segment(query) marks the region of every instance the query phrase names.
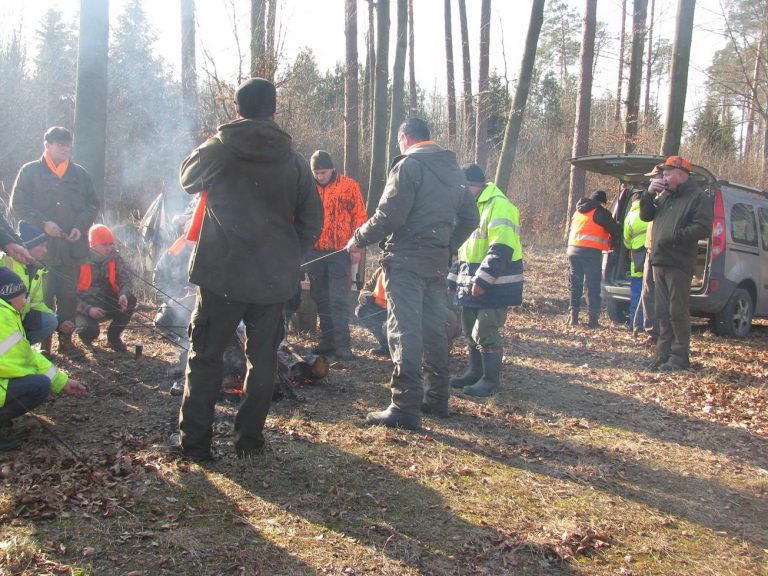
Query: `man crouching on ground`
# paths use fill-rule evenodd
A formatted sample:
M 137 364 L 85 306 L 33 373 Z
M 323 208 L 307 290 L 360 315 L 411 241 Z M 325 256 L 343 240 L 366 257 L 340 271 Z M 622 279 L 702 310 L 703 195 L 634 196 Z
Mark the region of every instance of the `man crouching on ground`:
M 270 406 L 276 374 L 278 347 L 283 335 L 283 304 L 295 294 L 300 282 L 302 255 L 313 245 L 323 227 L 323 210 L 309 165 L 291 146 L 291 137 L 274 122 L 276 103 L 276 87 L 266 79 L 254 78 L 242 83 L 236 91 L 235 100 L 240 118 L 220 127 L 217 133 L 194 151 L 182 164 L 180 178 L 181 186 L 190 194 L 205 192 L 199 236 L 190 263 L 190 281 L 198 287 L 190 328 L 191 342 L 179 422 L 180 434 L 171 436 L 171 444 L 189 457 L 200 460 L 210 460 L 215 404 L 220 395 L 224 352 L 241 320 L 245 323 L 248 368 L 243 389 L 243 398 L 234 422 L 234 442 L 237 455 L 242 458 L 261 453 L 265 443 L 263 429 Z

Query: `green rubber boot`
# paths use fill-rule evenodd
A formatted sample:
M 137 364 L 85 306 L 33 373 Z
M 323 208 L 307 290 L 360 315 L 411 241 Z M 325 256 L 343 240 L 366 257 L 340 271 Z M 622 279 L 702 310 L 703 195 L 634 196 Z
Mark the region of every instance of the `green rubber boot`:
M 480 379 L 483 374 L 483 371 L 481 353 L 474 347 L 468 345 L 469 357 L 469 365 L 467 370 L 462 376 L 450 379 L 450 385 L 451 387 L 460 389 L 475 383 Z
M 500 384 L 500 374 L 503 358 L 503 351 L 497 352 L 486 352 L 482 353 L 483 376 L 474 385 L 463 387 L 463 393 L 470 396 L 481 397 L 487 397 L 493 395 L 499 390 Z

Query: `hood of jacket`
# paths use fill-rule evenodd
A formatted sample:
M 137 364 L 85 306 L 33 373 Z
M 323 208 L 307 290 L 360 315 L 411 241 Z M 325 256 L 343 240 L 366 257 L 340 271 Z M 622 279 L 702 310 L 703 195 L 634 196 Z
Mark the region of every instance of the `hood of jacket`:
M 274 121 L 267 119 L 241 119 L 219 126 L 217 137 L 225 147 L 237 157 L 248 161 L 267 162 L 283 159 L 290 150 L 292 142 L 290 135 L 283 131 Z
M 415 145 L 408 149 L 405 154 L 395 158 L 392 163 L 393 166 L 405 157 L 412 157 L 418 160 L 423 167 L 429 170 L 436 179 L 442 184 L 449 186 L 453 186 L 457 181 L 464 182 L 465 178 L 463 172 L 458 165 L 454 151 L 444 149 L 437 144 L 431 142 L 427 144 Z
M 593 199 L 589 198 L 581 198 L 577 203 L 576 210 L 582 213 L 586 213 L 591 211 L 597 208 L 602 207 L 601 203 Z

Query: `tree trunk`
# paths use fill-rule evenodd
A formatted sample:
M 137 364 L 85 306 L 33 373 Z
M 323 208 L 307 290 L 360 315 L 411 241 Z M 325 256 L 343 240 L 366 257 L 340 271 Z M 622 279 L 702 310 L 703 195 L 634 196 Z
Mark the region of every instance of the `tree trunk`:
M 277 8 L 277 0 L 269 0 L 269 3 L 266 22 L 266 38 L 265 57 L 266 61 L 265 70 L 265 77 L 273 82 L 277 66 L 277 55 L 275 43 L 275 35 Z
M 362 136 L 364 141 L 370 141 L 371 135 L 373 101 L 373 91 L 375 60 L 374 42 L 375 38 L 374 4 L 372 0 L 367 0 L 368 4 L 368 33 L 366 37 L 366 61 L 363 79 L 362 115 Z
M 653 61 L 652 63 L 653 40 L 653 33 L 655 13 L 655 0 L 651 0 L 651 5 L 650 18 L 648 28 L 647 53 L 645 87 L 645 94 L 643 110 L 643 124 L 647 123 L 650 110 L 650 90 Z
M 251 40 L 250 44 L 251 52 L 251 60 L 250 73 L 251 77 L 258 77 L 264 74 L 263 70 L 265 51 L 265 0 L 251 0 Z
M 183 118 L 184 128 L 190 136 L 190 145 L 198 140 L 199 132 L 198 111 L 199 109 L 196 70 L 195 14 L 195 0 L 181 0 L 181 74 Z
M 619 59 L 618 80 L 617 85 L 615 109 L 614 114 L 614 118 L 617 124 L 620 122 L 621 116 L 623 80 L 625 49 L 626 23 L 626 8 L 627 0 L 622 0 L 622 12 L 620 38 Z
M 586 155 L 589 147 L 589 133 L 591 113 L 591 96 L 593 81 L 593 68 L 595 41 L 597 0 L 586 0 L 582 42 L 580 56 L 580 80 L 577 98 L 577 114 L 575 123 L 572 156 L 576 157 Z M 571 164 L 569 193 L 566 224 L 566 233 L 567 235 L 571 215 L 575 209 L 576 202 L 585 194 L 586 171 Z
M 635 151 L 638 131 L 639 102 L 642 77 L 642 59 L 644 52 L 644 44 L 647 9 L 647 0 L 633 0 L 633 20 L 632 43 L 625 118 L 625 132 L 624 153 L 631 153 Z
M 386 175 L 387 144 L 388 108 L 387 104 L 388 82 L 389 35 L 389 0 L 377 0 L 376 8 L 377 26 L 375 73 L 373 90 L 374 94 L 373 103 L 373 123 L 369 187 L 367 199 L 367 212 L 372 215 L 377 206 L 384 187 Z
M 97 194 L 104 205 L 104 191 L 107 109 L 109 25 L 109 0 L 80 0 L 80 20 L 74 129 L 75 136 L 73 158 L 87 170 L 91 177 Z
M 393 67 L 392 88 L 392 100 L 390 118 L 388 166 L 394 157 L 399 154 L 397 132 L 404 119 L 405 67 L 407 44 L 407 0 L 397 0 L 397 32 L 395 56 Z
M 506 123 L 503 145 L 495 177 L 496 184 L 505 191 L 508 186 L 515 157 L 518 140 L 533 74 L 538 41 L 544 18 L 544 8 L 545 0 L 533 0 L 529 25 L 521 67 L 513 105 Z
M 414 32 L 414 23 L 413 0 L 408 0 L 408 17 L 409 45 L 409 117 L 414 117 L 417 115 L 418 101 L 418 96 L 415 69 L 415 55 Z
M 359 180 L 359 120 L 358 97 L 359 91 L 357 37 L 357 0 L 345 0 L 345 26 L 346 48 L 345 93 L 345 123 L 344 146 L 344 173 L 352 178 Z
M 681 140 L 687 89 L 687 80 L 690 57 L 695 6 L 695 0 L 679 0 L 677 15 L 675 36 L 670 77 L 670 87 L 667 112 L 661 150 L 661 154 L 665 156 L 678 154 Z
M 748 109 L 748 117 L 746 125 L 746 135 L 744 141 L 744 158 L 748 159 L 752 155 L 754 130 L 756 111 L 759 106 L 757 103 L 758 95 L 758 87 L 760 83 L 761 69 L 763 64 L 762 60 L 763 56 L 765 39 L 765 27 L 763 27 L 755 56 L 755 64 L 753 73 L 753 77 L 747 101 Z
M 456 99 L 455 94 L 454 71 L 453 45 L 452 34 L 451 0 L 444 0 L 444 16 L 445 38 L 446 62 L 447 86 L 448 124 L 448 144 L 451 149 L 455 148 L 456 134 Z
M 460 23 L 462 47 L 463 89 L 463 107 L 465 139 L 465 150 L 474 150 L 475 122 L 472 95 L 471 65 L 466 8 L 465 0 L 458 0 L 459 6 Z
M 476 130 L 476 139 L 475 161 L 484 169 L 487 161 L 488 151 L 487 134 L 488 136 L 489 68 L 490 26 L 491 0 L 482 0 L 481 9 L 480 42 L 479 73 L 478 98 Z

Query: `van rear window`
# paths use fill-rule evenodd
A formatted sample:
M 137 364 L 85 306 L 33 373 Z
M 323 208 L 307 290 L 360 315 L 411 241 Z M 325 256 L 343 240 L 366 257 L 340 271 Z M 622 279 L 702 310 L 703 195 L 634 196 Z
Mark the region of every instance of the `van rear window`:
M 738 203 L 733 205 L 731 212 L 731 239 L 735 242 L 751 246 L 758 247 L 757 225 L 753 209 L 751 205 Z

